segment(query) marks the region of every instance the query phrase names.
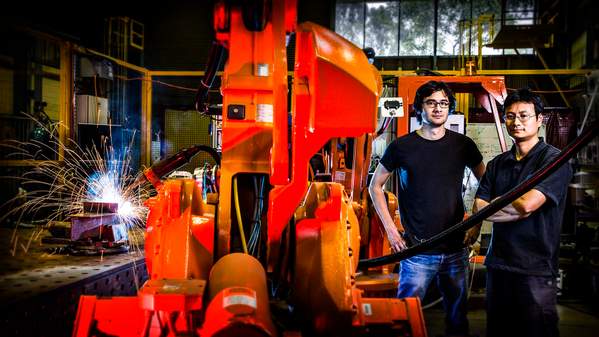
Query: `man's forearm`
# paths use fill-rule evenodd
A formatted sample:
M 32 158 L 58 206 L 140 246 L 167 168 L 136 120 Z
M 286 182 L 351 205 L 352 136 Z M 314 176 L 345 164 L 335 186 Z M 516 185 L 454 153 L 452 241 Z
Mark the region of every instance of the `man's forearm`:
M 510 203 L 501 210 L 502 211 L 507 214 L 511 215 L 520 216 L 526 216 L 526 213 L 524 213 L 524 214 L 520 212 Z
M 515 209 L 513 209 L 513 206 L 509 205 L 495 213 L 486 219 L 486 220 L 494 222 L 509 222 L 518 220 L 524 218 L 521 214 L 516 211 L 516 213 L 515 213 L 505 210 L 510 208 L 515 211 Z
M 518 220 L 526 217 L 530 215 L 529 213 L 522 213 L 517 210 L 511 203 L 487 218 L 486 220 L 494 222 L 509 222 Z M 475 212 L 482 208 L 487 206 L 489 203 L 481 199 L 476 198 L 473 210 Z
M 395 224 L 388 209 L 383 189 L 371 186 L 369 190 L 374 207 L 383 225 L 387 231 L 395 228 Z
M 369 187 L 369 192 L 375 209 L 381 221 L 387 235 L 387 236 L 391 250 L 397 252 L 407 248 L 406 242 L 405 241 L 400 234 L 392 218 L 388 208 L 383 189 L 383 182 L 387 179 L 381 179 L 375 175 L 373 182 Z
M 376 169 L 369 187 L 369 191 L 373 205 L 381 221 L 387 235 L 391 249 L 397 252 L 407 248 L 405 240 L 401 236 L 397 228 L 389 211 L 383 188 L 385 183 L 392 173 L 379 163 Z

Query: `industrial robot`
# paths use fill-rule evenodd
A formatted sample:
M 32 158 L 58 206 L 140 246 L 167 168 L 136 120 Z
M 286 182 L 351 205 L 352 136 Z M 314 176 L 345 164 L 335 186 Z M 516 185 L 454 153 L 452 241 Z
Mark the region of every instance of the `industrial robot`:
M 145 258 L 149 278 L 134 297 L 98 298 L 94 296 L 81 296 L 73 336 L 427 336 L 419 298 L 404 299 L 371 297 L 357 283 L 361 226 L 366 212 L 363 202 L 369 159 L 369 135 L 375 131 L 377 106 L 382 87 L 380 75 L 370 63 L 362 50 L 330 30 L 310 22 L 296 24 L 296 1 L 257 1 L 220 1 L 214 7 L 214 27 L 216 38 L 196 99 L 196 108 L 204 115 L 216 114 L 205 99 L 221 63 L 226 61 L 221 79 L 222 109 L 216 113 L 222 116 L 222 155 L 204 145 L 189 148 L 145 170 L 143 176 L 156 188 L 156 195 L 147 200 L 148 212 L 145 236 Z M 200 151 L 207 151 L 218 163 L 217 188 L 206 194 L 203 185 L 194 179 L 168 179 L 164 178 Z M 352 139 L 352 168 L 348 168 L 341 151 L 331 151 L 324 172 L 314 172 L 309 163 L 324 148 L 347 149 L 346 139 Z M 291 89 L 289 83 L 287 46 L 294 42 L 295 51 Z

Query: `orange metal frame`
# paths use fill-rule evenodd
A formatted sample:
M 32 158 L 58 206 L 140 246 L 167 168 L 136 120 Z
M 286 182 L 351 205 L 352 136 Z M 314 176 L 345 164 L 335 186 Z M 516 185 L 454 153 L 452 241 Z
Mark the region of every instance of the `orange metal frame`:
M 274 1 L 272 11 L 273 21 L 268 23 L 263 31 L 251 32 L 245 28 L 240 10 L 231 9 L 228 19 L 221 17 L 214 20 L 218 25 L 228 21 L 229 28 L 226 33 L 217 34 L 218 41 L 229 48 L 229 57 L 222 79 L 221 91 L 223 96 L 222 166 L 221 170 L 217 254 L 218 258 L 230 252 L 231 219 L 235 216 L 231 205 L 233 190 L 233 180 L 238 173 L 259 173 L 271 175 L 271 183 L 286 182 L 287 163 L 288 159 L 286 146 L 272 146 L 274 138 L 281 143 L 287 144 L 287 77 L 285 35 L 286 28 L 292 28 L 295 21 L 295 7 L 286 7 L 282 1 Z M 244 119 L 230 119 L 226 109 L 233 105 L 246 107 Z M 228 12 L 218 7 L 216 14 L 221 16 Z M 259 70 L 258 66 L 266 69 Z
M 381 87 L 380 76 L 376 73 L 376 69 L 368 63 L 361 50 L 355 47 L 348 49 L 348 42 L 324 28 L 312 23 L 306 23 L 299 26 L 296 35 L 296 67 L 294 73 L 291 171 L 290 182 L 286 184 L 275 184 L 269 195 L 270 204 L 268 216 L 268 239 L 271 252 L 270 256 L 276 256 L 283 229 L 287 224 L 308 187 L 308 163 L 310 158 L 333 137 L 351 137 L 374 131 L 376 117 L 374 113 Z M 273 148 L 288 147 L 279 139 L 274 139 Z

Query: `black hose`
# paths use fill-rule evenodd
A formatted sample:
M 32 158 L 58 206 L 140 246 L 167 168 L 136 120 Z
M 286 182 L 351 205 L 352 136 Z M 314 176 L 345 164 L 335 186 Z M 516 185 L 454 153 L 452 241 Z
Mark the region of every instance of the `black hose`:
M 218 151 L 214 148 L 206 145 L 194 145 L 193 147 L 205 152 L 209 154 L 215 162 L 216 164 L 220 166 L 221 162 L 221 156 Z
M 376 137 L 378 137 L 383 134 L 388 127 L 391 123 L 392 118 L 390 117 L 385 117 L 385 119 L 380 129 L 376 131 Z
M 246 29 L 253 32 L 260 32 L 264 30 L 267 24 L 270 20 L 272 2 L 264 0 L 244 0 L 246 1 L 241 1 L 242 15 L 243 22 Z
M 476 225 L 517 199 L 559 168 L 584 146 L 597 136 L 599 129 L 599 122 L 596 122 L 591 125 L 573 141 L 566 147 L 562 150 L 555 160 L 537 171 L 533 176 L 500 197 L 475 213 L 467 219 L 447 229 L 425 241 L 407 249 L 396 253 L 374 258 L 359 260 L 358 269 L 381 266 L 397 262 L 411 257 L 427 250 L 441 243 L 447 237 L 458 231 L 464 231 Z
M 225 54 L 226 49 L 220 44 L 213 41 L 209 54 L 204 75 L 196 92 L 195 105 L 196 111 L 202 113 L 206 113 L 208 109 L 207 99 L 209 90 L 212 88 L 216 73 L 221 66 L 226 57 Z

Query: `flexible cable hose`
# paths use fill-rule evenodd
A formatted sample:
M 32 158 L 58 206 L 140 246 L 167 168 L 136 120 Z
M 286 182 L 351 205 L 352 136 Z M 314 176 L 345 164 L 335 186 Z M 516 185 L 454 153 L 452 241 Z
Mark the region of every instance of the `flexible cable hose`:
M 239 201 L 238 192 L 238 181 L 237 183 L 238 178 L 236 175 L 233 181 L 233 188 L 235 208 L 238 225 L 242 244 L 243 250 L 245 254 L 248 254 L 248 250 L 245 238 L 244 230 L 242 222 L 242 217 L 241 217 Z
M 201 80 L 196 92 L 195 103 L 195 110 L 203 114 L 207 113 L 207 105 L 208 93 L 212 86 L 218 70 L 223 62 L 227 58 L 226 54 L 226 50 L 224 46 L 214 41 L 209 51 L 209 56 L 206 65 L 205 73 Z

